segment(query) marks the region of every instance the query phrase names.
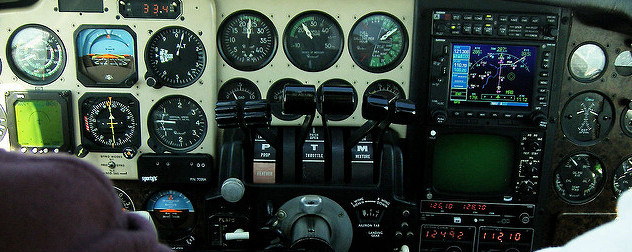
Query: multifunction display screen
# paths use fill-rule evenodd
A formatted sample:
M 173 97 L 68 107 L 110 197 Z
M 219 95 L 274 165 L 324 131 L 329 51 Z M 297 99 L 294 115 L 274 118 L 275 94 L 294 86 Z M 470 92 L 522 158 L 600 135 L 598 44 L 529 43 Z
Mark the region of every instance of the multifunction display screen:
M 511 107 L 528 109 L 532 98 L 537 52 L 537 48 L 533 46 L 516 46 L 481 44 L 453 44 L 452 49 L 450 92 L 450 106 L 487 107 Z

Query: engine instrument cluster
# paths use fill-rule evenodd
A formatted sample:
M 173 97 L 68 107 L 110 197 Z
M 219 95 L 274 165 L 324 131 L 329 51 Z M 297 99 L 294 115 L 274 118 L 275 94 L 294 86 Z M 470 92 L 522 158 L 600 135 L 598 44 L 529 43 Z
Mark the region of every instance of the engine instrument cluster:
M 632 133 L 632 38 L 630 34 L 600 28 L 569 6 L 498 0 L 482 0 L 474 6 L 468 1 L 394 1 L 218 0 L 99 0 L 103 7 L 86 6 L 66 7 L 71 0 L 39 1 L 25 8 L 0 9 L 0 89 L 5 95 L 0 100 L 0 148 L 32 155 L 72 154 L 92 164 L 111 178 L 123 211 L 147 211 L 155 223 L 160 241 L 177 251 L 434 251 L 529 252 L 543 247 L 563 244 L 585 228 L 567 216 L 612 216 L 618 197 L 632 186 L 632 154 L 627 147 Z

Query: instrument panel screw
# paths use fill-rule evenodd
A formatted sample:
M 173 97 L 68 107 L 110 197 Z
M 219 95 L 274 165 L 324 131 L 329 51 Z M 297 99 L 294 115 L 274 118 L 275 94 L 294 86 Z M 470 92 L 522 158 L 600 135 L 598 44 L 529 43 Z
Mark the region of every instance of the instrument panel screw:
M 283 210 L 279 210 L 281 211 L 277 212 L 277 218 L 281 219 L 281 220 L 287 217 L 287 213 Z

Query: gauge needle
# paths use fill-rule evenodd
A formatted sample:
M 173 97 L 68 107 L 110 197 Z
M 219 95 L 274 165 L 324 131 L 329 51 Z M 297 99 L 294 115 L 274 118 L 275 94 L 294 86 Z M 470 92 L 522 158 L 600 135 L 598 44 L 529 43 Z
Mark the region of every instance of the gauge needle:
M 232 93 L 235 98 L 235 100 L 239 100 L 238 96 L 233 92 L 234 93 Z
M 308 37 L 311 39 L 313 39 L 313 36 L 311 32 L 307 26 L 303 23 L 301 24 L 303 29 Z
M 252 28 L 251 28 L 252 26 L 251 21 L 249 18 L 247 25 L 247 38 L 250 39 L 250 36 L 252 32 Z
M 112 144 L 112 148 L 114 148 L 115 142 L 116 141 L 115 138 L 114 125 L 118 124 L 114 122 L 114 118 L 115 119 L 112 113 L 111 105 L 112 103 L 112 97 L 108 97 L 109 99 L 109 101 L 107 103 L 109 113 L 109 117 L 110 123 L 108 123 L 110 126 L 112 134 L 112 140 L 113 140 Z
M 184 33 L 182 33 L 180 42 L 179 43 L 177 47 L 176 56 L 179 56 L 179 51 L 182 46 L 183 39 L 184 37 Z
M 389 37 L 399 29 L 396 28 L 392 30 L 383 35 L 380 39 L 382 41 L 388 39 L 388 37 Z
M 569 159 L 574 163 L 575 166 L 578 166 L 578 163 L 572 158 Z

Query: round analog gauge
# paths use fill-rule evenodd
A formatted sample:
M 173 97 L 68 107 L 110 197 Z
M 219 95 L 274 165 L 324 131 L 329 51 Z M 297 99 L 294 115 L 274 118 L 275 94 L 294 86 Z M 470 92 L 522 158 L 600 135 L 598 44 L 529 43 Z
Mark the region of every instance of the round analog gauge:
M 284 47 L 286 55 L 293 64 L 300 69 L 311 72 L 315 72 L 322 71 L 332 66 L 339 58 L 343 49 L 343 34 L 339 25 L 334 18 L 324 13 L 315 11 L 311 11 L 300 14 L 291 20 L 284 33 Z
M 229 65 L 239 70 L 248 71 L 254 71 L 262 68 L 270 62 L 276 53 L 278 41 L 276 30 L 272 22 L 263 14 L 255 11 L 247 10 L 243 10 L 232 14 L 223 21 L 219 28 L 219 33 L 217 37 L 219 50 L 221 56 Z
M 223 102 L 227 101 L 246 100 L 257 100 L 261 99 L 261 95 L 259 90 L 257 86 L 251 81 L 244 78 L 236 78 L 230 80 L 223 84 L 219 90 L 218 95 L 218 101 Z
M 624 76 L 631 76 L 632 74 L 632 51 L 624 51 L 619 54 L 615 60 L 614 64 L 616 72 L 621 75 Z
M 153 218 L 157 224 L 158 232 L 161 239 L 173 241 L 181 240 L 190 234 L 194 225 L 195 211 L 191 201 L 183 193 L 172 190 L 164 190 L 156 193 L 149 198 L 147 205 L 147 210 Z
M 624 134 L 625 134 L 630 137 L 632 137 L 632 102 L 629 103 L 627 107 L 623 110 L 620 120 L 620 126 Z
M 406 54 L 408 43 L 408 36 L 405 28 L 401 22 L 395 17 L 385 13 L 373 13 L 361 18 L 353 27 L 349 39 L 349 50 L 352 58 L 359 67 L 370 72 L 380 73 L 392 70 L 402 61 Z
M 391 80 L 378 80 L 369 85 L 369 86 L 365 91 L 364 96 L 366 97 L 373 94 L 378 94 L 384 97 L 389 99 L 389 101 L 400 99 L 406 99 L 405 93 L 402 87 L 395 82 Z
M 8 129 L 7 120 L 6 114 L 4 109 L 1 104 L 0 107 L 0 140 L 1 142 L 4 138 L 6 134 Z
M 583 92 L 573 97 L 565 106 L 562 112 L 561 124 L 563 132 L 569 140 L 576 144 L 585 146 L 594 144 L 605 137 L 610 131 L 614 124 L 614 107 L 610 101 L 602 94 L 595 92 Z
M 129 87 L 135 84 L 137 80 L 136 47 L 135 33 L 128 26 L 119 26 L 103 27 L 90 25 L 80 27 L 76 34 L 77 67 L 78 80 L 85 86 L 100 87 Z
M 86 94 L 80 100 L 80 111 L 82 122 L 82 144 L 90 150 L 113 152 L 121 151 L 127 147 L 133 147 L 138 148 L 140 144 L 139 113 L 138 102 L 133 96 L 126 94 L 109 95 L 97 94 Z
M 145 58 L 148 71 L 146 78 L 149 85 L 155 85 L 154 87 L 166 86 L 174 88 L 180 88 L 188 86 L 192 84 L 200 78 L 204 70 L 206 63 L 206 54 L 204 46 L 200 38 L 193 32 L 183 27 L 167 27 L 156 32 L 150 39 L 147 46 Z
M 593 43 L 586 43 L 588 44 L 583 44 L 573 50 L 569 60 L 569 70 L 571 74 L 577 81 L 584 82 L 590 82 L 600 77 L 603 73 L 606 67 L 607 58 L 605 52 L 601 46 Z
M 356 91 L 352 84 L 344 80 L 340 79 L 333 79 L 326 81 L 320 85 L 317 91 L 317 97 L 319 97 L 317 101 L 317 109 L 320 114 L 323 115 L 323 110 L 327 110 L 330 111 L 335 110 L 337 114 L 333 115 L 327 115 L 326 119 L 334 121 L 340 121 L 346 119 L 352 115 L 355 110 L 357 106 L 358 96 Z M 338 103 L 335 108 L 332 109 L 328 102 L 323 100 L 327 96 L 323 91 L 325 87 L 331 87 L 335 88 L 337 93 L 345 95 L 350 93 L 350 96 L 342 96 L 336 97 L 336 101 L 340 98 L 345 100 L 350 103 Z M 322 108 L 326 106 L 330 109 Z M 343 106 L 337 106 L 343 104 Z M 344 90 L 349 90 L 348 92 Z
M 293 79 L 287 78 L 289 79 L 283 79 L 276 82 L 268 89 L 267 96 L 267 100 L 270 101 L 270 105 L 271 113 L 276 117 L 282 120 L 288 121 L 295 120 L 301 117 L 301 115 L 285 114 L 282 111 L 282 103 L 284 92 L 284 87 L 289 84 L 296 85 L 303 85 L 300 81 Z
M 163 98 L 154 105 L 150 111 L 148 125 L 150 135 L 163 147 L 172 152 L 186 152 L 194 149 L 202 143 L 207 131 L 207 118 L 201 106 L 191 98 L 179 95 L 174 95 Z M 150 145 L 155 152 L 163 152 L 156 149 Z
M 556 170 L 554 174 L 554 188 L 558 195 L 564 200 L 569 203 L 576 204 L 580 204 L 588 202 L 596 197 L 600 193 L 603 188 L 606 176 L 604 167 L 600 160 L 591 154 L 581 153 L 569 157 L 564 160 Z
M 114 187 L 116 193 L 120 201 L 123 211 L 135 211 L 135 207 L 133 202 L 130 196 L 122 190 L 116 187 Z
M 632 157 L 629 157 L 624 161 L 615 169 L 614 174 L 614 179 L 613 183 L 615 195 L 618 197 L 622 193 L 632 187 Z
M 7 47 L 8 62 L 12 70 L 19 78 L 28 83 L 35 85 L 43 85 L 48 84 L 54 81 L 60 76 L 64 69 L 66 62 L 66 52 L 61 40 L 53 31 L 46 27 L 39 25 L 25 25 L 15 30 L 9 39 Z

